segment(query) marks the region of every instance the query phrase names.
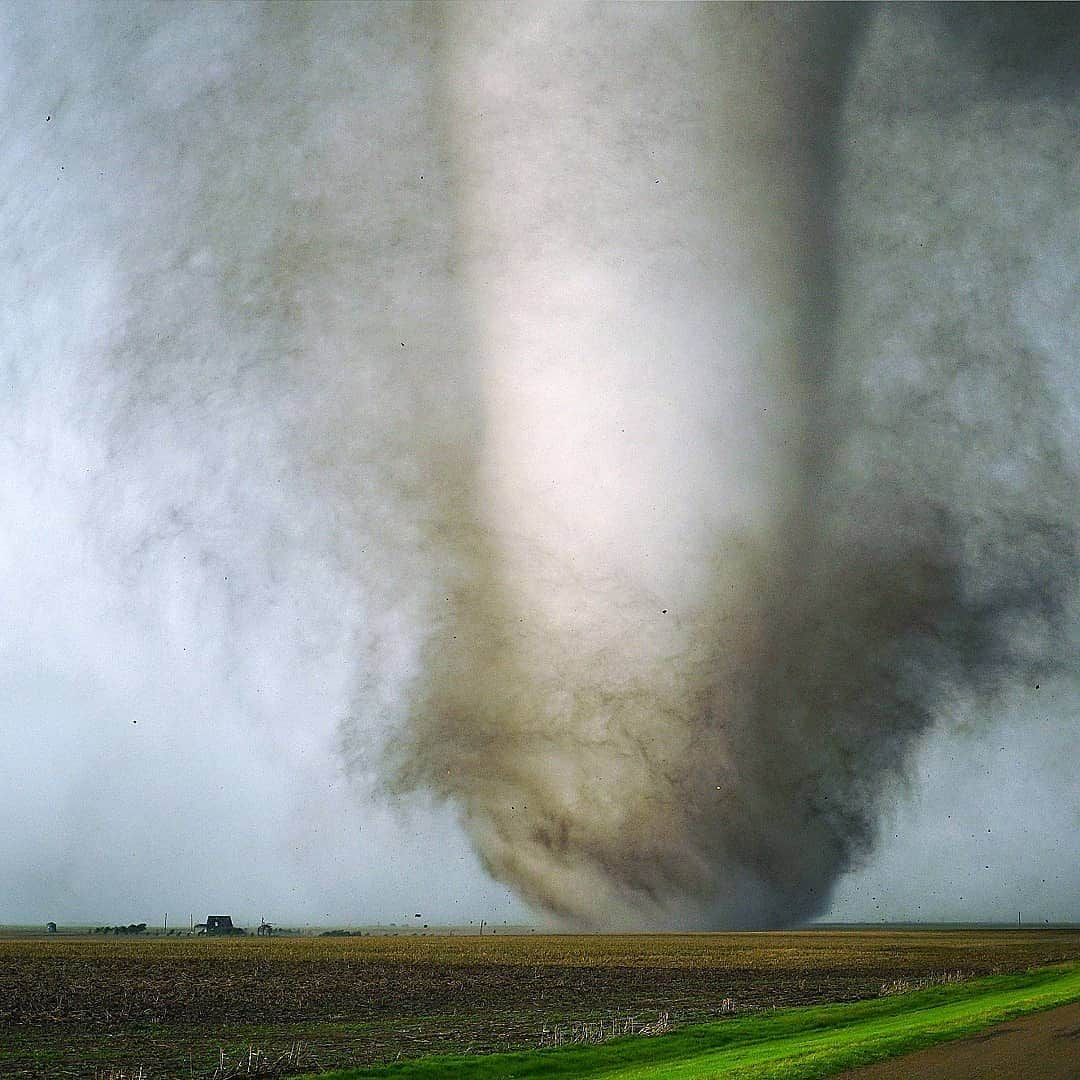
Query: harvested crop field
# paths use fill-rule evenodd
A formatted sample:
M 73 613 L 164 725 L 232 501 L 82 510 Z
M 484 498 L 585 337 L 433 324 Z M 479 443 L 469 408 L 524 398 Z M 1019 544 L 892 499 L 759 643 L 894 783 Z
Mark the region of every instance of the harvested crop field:
M 1003 973 L 1080 957 L 1080 930 L 811 930 L 794 933 L 584 936 L 448 936 L 316 938 L 15 939 L 0 941 L 0 1076 L 38 1077 L 128 1077 L 141 1068 L 151 1080 L 213 1076 L 222 1049 L 233 1064 L 253 1048 L 271 1062 L 287 1054 L 304 1069 L 372 1063 L 430 1053 L 535 1048 L 555 1026 L 632 1017 L 647 1023 L 666 1012 L 675 1026 L 763 1008 L 873 997 L 943 976 Z

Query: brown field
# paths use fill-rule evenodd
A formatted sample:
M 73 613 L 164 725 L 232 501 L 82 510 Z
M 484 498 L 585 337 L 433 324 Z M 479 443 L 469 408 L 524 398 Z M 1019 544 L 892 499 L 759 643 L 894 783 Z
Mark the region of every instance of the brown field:
M 159 939 L 44 938 L 0 940 L 0 1076 L 34 1077 L 119 1077 L 143 1066 L 151 1080 L 211 1076 L 224 1048 L 233 1061 L 252 1046 L 275 1057 L 299 1042 L 304 1066 L 339 1067 L 449 1051 L 482 1052 L 539 1045 L 545 1026 L 632 1016 L 647 1021 L 666 1011 L 677 1025 L 770 1007 L 849 1000 L 878 995 L 885 984 L 958 972 L 966 976 L 1014 971 L 1080 957 L 1080 930 L 990 930 L 859 930 L 748 934 L 560 936 Z

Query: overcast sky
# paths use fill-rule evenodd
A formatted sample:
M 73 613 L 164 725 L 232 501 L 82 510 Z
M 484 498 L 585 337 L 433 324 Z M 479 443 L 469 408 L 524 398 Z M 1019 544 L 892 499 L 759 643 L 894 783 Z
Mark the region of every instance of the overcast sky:
M 410 5 L 21 5 L 0 11 L 2 312 L 0 430 L 0 923 L 201 921 L 210 912 L 289 925 L 548 920 L 518 896 L 509 870 L 493 881 L 481 864 L 503 868 L 470 792 L 427 783 L 451 801 L 385 789 L 383 747 L 411 724 L 450 574 L 442 506 L 458 466 L 484 444 L 485 405 L 467 322 L 485 318 L 460 259 L 478 212 L 454 190 L 477 160 L 455 150 L 455 108 L 471 91 L 448 90 L 444 21 Z M 859 42 L 841 118 L 835 261 L 837 379 L 855 388 L 857 439 L 909 423 L 897 406 L 955 338 L 978 343 L 998 336 L 1041 363 L 1036 405 L 995 375 L 950 413 L 976 410 L 951 436 L 978 449 L 941 467 L 963 477 L 1008 471 L 990 436 L 1026 407 L 1060 434 L 1048 456 L 1073 480 L 1080 469 L 1077 126 L 1060 80 L 1031 89 L 1023 62 L 999 71 L 995 44 L 932 24 L 915 13 L 881 14 Z M 905 746 L 901 781 L 886 780 L 877 849 L 839 881 L 822 919 L 1080 921 L 1080 794 L 1071 765 L 1080 742 L 1080 695 L 1065 655 L 1075 657 L 1077 603 L 1066 579 L 1058 628 L 1065 646 L 1033 646 L 991 702 L 939 695 L 931 733 Z M 702 64 L 696 26 L 658 8 L 647 18 L 669 22 L 673 53 Z M 574 40 L 599 51 L 615 9 L 591 7 Z M 640 484 L 664 498 L 675 440 Z M 604 73 L 617 96 L 640 75 L 624 56 Z M 1041 458 L 1015 481 L 1021 523 L 1024 485 L 1045 492 Z M 943 330 L 960 297 L 977 309 L 964 331 Z M 760 469 L 742 486 L 766 506 L 770 471 Z M 481 93 L 514 97 L 514 64 Z M 459 27 L 458 53 L 488 46 Z M 693 400 L 703 384 L 691 377 L 673 395 Z M 644 202 L 620 221 L 655 222 Z M 1064 507 L 1059 532 L 1075 533 L 1075 509 Z M 858 427 L 875 409 L 899 420 Z M 654 314 L 674 323 L 682 296 Z M 578 138 L 604 147 L 604 124 Z M 1027 678 L 1053 652 L 1056 671 Z M 1030 27 L 994 29 L 1023 43 Z M 561 17 L 544 21 L 535 34 L 557 34 Z M 543 92 L 559 97 L 558 64 Z M 1018 637 L 1044 632 L 1017 619 Z

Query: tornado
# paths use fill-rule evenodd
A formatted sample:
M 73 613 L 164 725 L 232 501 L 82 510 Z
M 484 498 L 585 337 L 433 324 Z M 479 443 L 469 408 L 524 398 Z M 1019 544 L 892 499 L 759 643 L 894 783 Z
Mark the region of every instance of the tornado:
M 0 500 L 8 625 L 0 645 L 0 689 L 14 685 L 28 702 L 9 711 L 16 773 L 4 806 L 12 821 L 38 821 L 40 804 L 63 806 L 34 833 L 12 829 L 11 882 L 36 905 L 80 881 L 130 902 L 120 854 L 196 813 L 263 844 L 281 898 L 307 880 L 313 913 L 336 882 L 350 905 L 409 892 L 372 823 L 347 853 L 345 785 L 400 808 L 434 803 L 433 831 L 456 817 L 488 873 L 557 925 L 598 929 L 782 927 L 823 913 L 839 880 L 868 859 L 929 735 L 948 726 L 978 726 L 1046 678 L 1065 685 L 1077 669 L 1080 418 L 1076 7 L 1067 5 L 327 4 L 10 4 L 1 9 L 0 237 L 9 256 L 0 284 Z M 70 754 L 20 725 L 42 722 L 43 702 L 62 717 Z M 139 788 L 113 784 L 118 759 L 139 764 L 152 737 L 156 755 Z M 201 854 L 186 875 L 222 876 Z
M 581 927 L 723 928 L 788 926 L 823 912 L 839 877 L 865 859 L 923 737 L 941 722 L 990 714 L 1007 690 L 1066 667 L 1076 652 L 1070 613 L 1077 570 L 1075 376 L 1063 374 L 1023 297 L 1072 285 L 1048 221 L 1077 211 L 1061 146 L 1077 147 L 1064 99 L 1032 87 L 1022 59 L 1047 33 L 1040 14 L 972 12 L 956 20 L 925 9 L 877 11 L 760 5 L 458 7 L 442 11 L 441 75 L 457 217 L 455 259 L 481 400 L 481 434 L 469 491 L 462 502 L 448 628 L 428 642 L 426 688 L 389 751 L 392 790 L 426 789 L 457 806 L 486 869 L 542 911 Z

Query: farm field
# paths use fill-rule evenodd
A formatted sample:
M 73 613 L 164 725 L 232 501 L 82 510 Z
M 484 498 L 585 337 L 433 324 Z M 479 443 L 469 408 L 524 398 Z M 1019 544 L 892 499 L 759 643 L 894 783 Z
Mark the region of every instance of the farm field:
M 989 976 L 856 1002 L 760 1011 L 746 1016 L 682 1028 L 657 1039 L 625 1038 L 598 1044 L 480 1056 L 433 1056 L 401 1063 L 320 1075 L 332 1080 L 602 1080 L 793 1080 L 858 1079 L 851 1069 L 887 1059 L 893 1079 L 922 1075 L 911 1069 L 908 1053 L 933 1046 L 938 1060 L 948 1056 L 954 1040 L 975 1034 L 963 1049 L 971 1071 L 937 1072 L 938 1077 L 1028 1076 L 1036 1069 L 1043 1080 L 1076 1080 L 1075 1051 L 1070 1038 L 1080 1013 L 1080 964 L 1039 968 L 1023 974 Z M 1001 1042 L 980 1035 L 996 1022 L 1019 1019 L 1022 1023 L 996 1030 Z M 1031 1039 L 1034 1019 L 1044 1034 L 1041 1041 Z M 1002 1059 L 1011 1063 L 1009 1071 L 997 1069 Z
M 560 1027 L 630 1018 L 650 1024 L 666 1013 L 675 1027 L 772 1008 L 879 998 L 884 987 L 901 991 L 926 979 L 959 972 L 964 977 L 1023 971 L 1030 967 L 1080 959 L 1080 930 L 821 930 L 762 934 L 442 936 L 322 938 L 16 938 L 0 941 L 0 1076 L 28 1077 L 118 1077 L 144 1069 L 151 1080 L 213 1076 L 223 1049 L 234 1064 L 253 1047 L 272 1061 L 291 1051 L 299 1072 L 379 1063 L 437 1053 L 474 1053 L 537 1048 Z

